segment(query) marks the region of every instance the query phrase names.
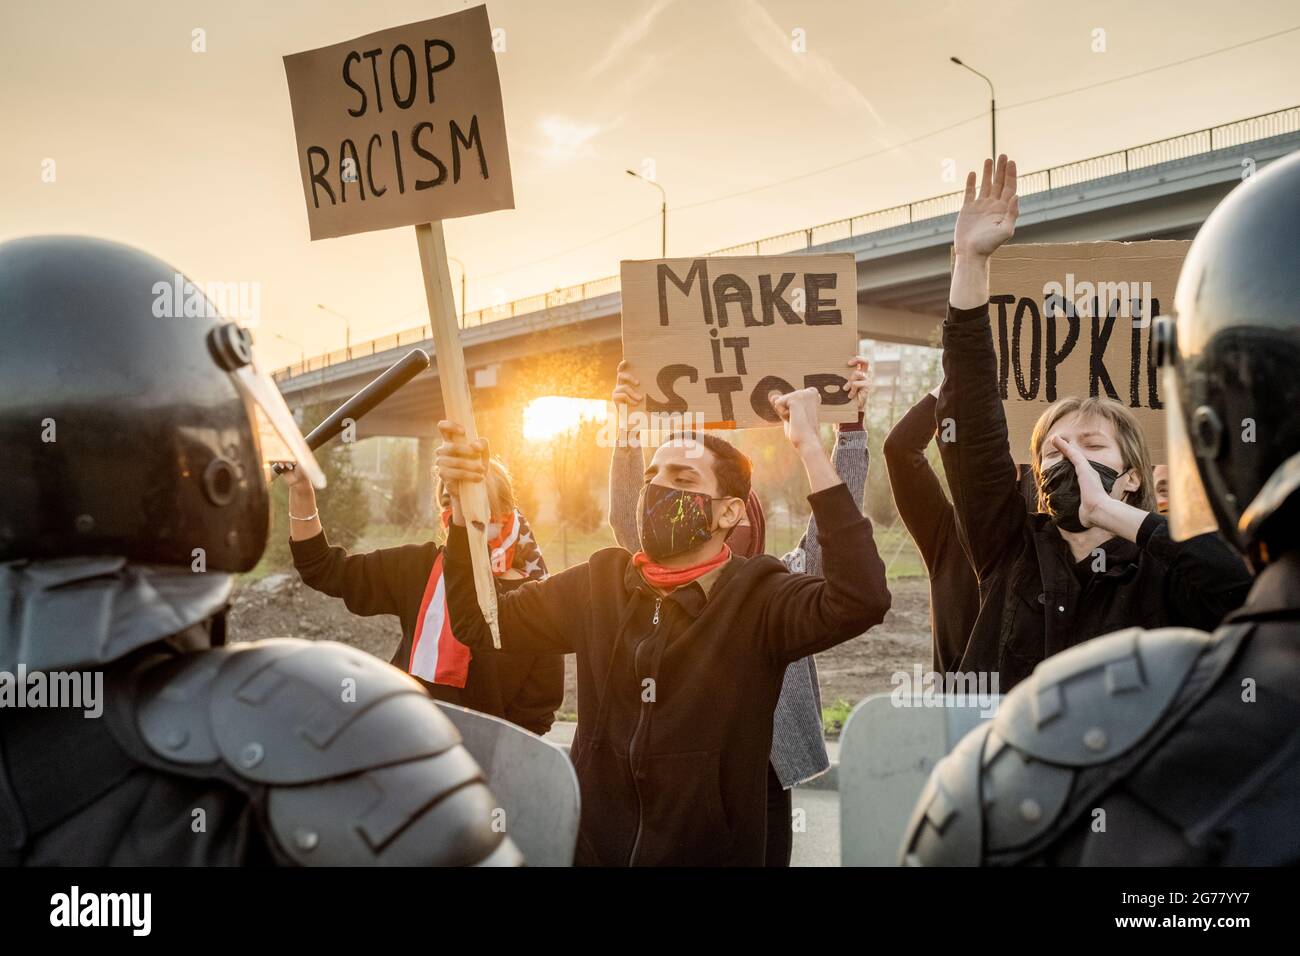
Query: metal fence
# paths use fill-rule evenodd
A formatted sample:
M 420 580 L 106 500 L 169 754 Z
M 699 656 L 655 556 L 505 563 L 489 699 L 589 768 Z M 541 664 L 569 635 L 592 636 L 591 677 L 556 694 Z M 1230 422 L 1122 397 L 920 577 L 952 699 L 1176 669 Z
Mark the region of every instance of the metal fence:
M 1018 194 L 1027 195 L 1071 186 L 1277 136 L 1300 131 L 1300 106 L 1296 106 L 1019 176 Z M 958 191 L 708 252 L 707 256 L 783 254 L 957 213 L 963 193 Z M 618 274 L 495 305 L 466 314 L 461 327 L 474 327 L 600 296 L 620 290 Z M 275 371 L 274 378 L 280 380 L 356 358 L 428 340 L 429 334 L 427 323 L 312 358 Z

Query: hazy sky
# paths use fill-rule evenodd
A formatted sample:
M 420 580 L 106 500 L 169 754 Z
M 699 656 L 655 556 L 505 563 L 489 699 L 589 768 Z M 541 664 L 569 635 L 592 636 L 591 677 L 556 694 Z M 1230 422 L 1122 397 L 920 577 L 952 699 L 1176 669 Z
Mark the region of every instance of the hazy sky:
M 624 174 L 651 159 L 669 198 L 669 253 L 687 255 L 954 190 L 943 178 L 945 159 L 964 171 L 988 152 L 987 87 L 947 59 L 955 54 L 994 79 L 999 99 L 999 145 L 1032 170 L 1300 103 L 1300 31 L 1063 97 L 1054 94 L 1167 64 L 1300 25 L 1295 0 L 1122 2 L 851 0 L 494 0 L 488 4 L 492 26 L 505 29 L 506 50 L 498 55 L 518 208 L 446 223 L 449 248 L 468 268 L 470 309 L 617 272 L 619 259 L 659 255 L 658 191 Z M 353 342 L 422 322 L 425 300 L 412 228 L 309 242 L 282 56 L 474 5 L 453 0 L 195 0 L 6 2 L 0 12 L 0 239 L 43 232 L 85 233 L 123 240 L 159 254 L 198 281 L 261 282 L 259 351 L 267 368 L 297 360 L 299 348 L 267 333 L 301 341 L 309 354 L 342 346 L 344 323 L 314 308 L 318 302 L 353 318 Z M 191 52 L 193 29 L 206 30 L 206 53 Z M 969 118 L 969 122 L 909 145 L 892 146 Z M 41 182 L 45 159 L 56 160 L 56 182 Z M 758 188 L 836 164 L 837 168 L 768 188 Z M 806 51 L 792 50 L 795 29 L 806 37 Z M 1098 30 L 1104 30 L 1105 52 L 1093 52 Z

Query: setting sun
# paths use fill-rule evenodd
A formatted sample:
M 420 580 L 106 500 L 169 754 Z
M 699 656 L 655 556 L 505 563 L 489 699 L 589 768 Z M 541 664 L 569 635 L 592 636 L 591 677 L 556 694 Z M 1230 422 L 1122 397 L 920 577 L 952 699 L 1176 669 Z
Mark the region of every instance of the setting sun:
M 539 442 L 551 440 L 557 436 L 575 429 L 584 421 L 601 421 L 607 416 L 607 403 L 603 400 L 575 398 L 563 396 L 543 396 L 533 400 L 525 407 L 523 415 L 523 434 L 526 439 Z

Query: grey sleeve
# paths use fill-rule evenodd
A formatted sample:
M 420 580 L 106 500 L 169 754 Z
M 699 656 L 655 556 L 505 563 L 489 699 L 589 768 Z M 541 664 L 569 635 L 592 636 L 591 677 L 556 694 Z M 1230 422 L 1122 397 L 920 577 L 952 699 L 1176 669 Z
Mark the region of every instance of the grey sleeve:
M 628 551 L 634 553 L 640 550 L 636 510 L 645 467 L 639 438 L 631 437 L 626 444 L 617 444 L 614 449 L 610 467 L 608 520 L 618 545 Z
M 863 508 L 869 459 L 868 441 L 866 429 L 842 431 L 837 429 L 836 443 L 832 455 L 832 462 L 837 474 L 847 486 L 859 511 Z M 821 550 L 817 535 L 815 516 L 811 516 L 802 544 L 806 556 L 804 572 L 815 575 L 821 575 L 823 570 Z

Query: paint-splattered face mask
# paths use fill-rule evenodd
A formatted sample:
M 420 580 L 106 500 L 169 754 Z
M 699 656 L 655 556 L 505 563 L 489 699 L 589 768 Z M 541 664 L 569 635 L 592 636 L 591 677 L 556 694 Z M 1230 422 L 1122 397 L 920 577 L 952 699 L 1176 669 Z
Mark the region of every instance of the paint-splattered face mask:
M 642 549 L 650 559 L 660 561 L 690 550 L 706 542 L 712 535 L 712 496 L 701 492 L 681 490 L 651 483 L 642 487 L 638 509 L 638 528 Z

